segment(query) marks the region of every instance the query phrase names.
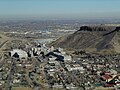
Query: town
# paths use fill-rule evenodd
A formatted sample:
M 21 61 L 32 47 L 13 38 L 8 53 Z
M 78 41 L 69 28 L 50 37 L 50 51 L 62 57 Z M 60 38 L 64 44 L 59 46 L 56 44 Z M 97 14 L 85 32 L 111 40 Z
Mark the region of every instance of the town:
M 120 90 L 120 0 L 0 0 L 0 90 Z
M 35 43 L 28 45 L 28 43 L 25 47 L 21 47 L 19 46 L 14 48 L 9 52 L 5 53 L 1 56 L 0 67 L 0 85 L 1 89 L 6 90 L 20 90 L 20 88 L 30 90 L 96 90 L 96 88 L 108 88 L 108 90 L 119 90 L 120 86 L 120 69 L 119 71 L 120 63 L 120 54 L 107 55 L 91 54 L 81 50 L 82 51 L 76 51 L 71 54 L 67 53 L 63 48 L 56 48 L 52 46 L 51 47 L 47 47 L 45 43 L 39 44 L 41 43 Z M 101 90 L 103 89 L 98 89 Z

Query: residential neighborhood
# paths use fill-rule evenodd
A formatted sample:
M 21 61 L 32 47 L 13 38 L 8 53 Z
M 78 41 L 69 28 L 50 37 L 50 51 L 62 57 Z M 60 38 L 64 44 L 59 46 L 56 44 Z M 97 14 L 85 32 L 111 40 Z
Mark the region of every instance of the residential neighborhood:
M 44 44 L 37 43 L 30 46 L 28 46 L 24 48 L 14 49 L 8 53 L 1 57 L 0 72 L 0 87 L 4 90 L 20 90 L 21 86 L 29 90 L 42 90 L 47 90 L 51 89 L 56 90 L 58 89 L 63 90 L 96 90 L 96 88 L 101 88 L 99 87 L 107 88 L 110 90 L 112 87 L 112 90 L 119 90 L 120 86 L 120 69 L 119 71 L 120 63 L 120 54 L 106 55 L 99 55 L 87 53 L 84 51 L 79 51 L 79 53 L 75 53 L 69 54 L 62 48 L 48 47 Z M 76 54 L 79 54 L 79 57 L 76 57 Z

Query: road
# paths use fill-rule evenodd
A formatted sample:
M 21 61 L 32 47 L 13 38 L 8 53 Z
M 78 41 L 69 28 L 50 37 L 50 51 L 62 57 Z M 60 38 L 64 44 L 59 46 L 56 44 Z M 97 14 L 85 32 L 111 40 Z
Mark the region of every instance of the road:
M 1 49 L 4 45 L 5 44 L 10 40 L 7 40 L 3 42 L 0 46 Z
M 5 60 L 3 56 L 2 57 L 0 61 L 0 68 L 2 68 L 4 64 Z
M 11 84 L 10 86 L 11 82 L 11 80 L 13 73 L 14 75 L 15 65 L 15 59 L 12 58 L 12 63 L 10 69 L 8 73 L 6 87 L 5 85 L 5 90 L 11 90 Z

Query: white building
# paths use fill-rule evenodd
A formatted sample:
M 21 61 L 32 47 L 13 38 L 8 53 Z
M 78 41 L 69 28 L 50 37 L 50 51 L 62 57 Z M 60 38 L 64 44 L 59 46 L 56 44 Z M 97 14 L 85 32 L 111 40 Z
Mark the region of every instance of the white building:
M 64 60 L 65 62 L 72 61 L 72 57 L 69 55 L 64 55 Z
M 27 52 L 20 49 L 12 49 L 14 50 L 10 52 L 11 54 L 12 57 L 16 52 L 18 54 L 20 59 L 27 59 L 28 55 Z
M 51 61 L 55 61 L 56 59 L 56 57 L 49 57 L 50 62 Z

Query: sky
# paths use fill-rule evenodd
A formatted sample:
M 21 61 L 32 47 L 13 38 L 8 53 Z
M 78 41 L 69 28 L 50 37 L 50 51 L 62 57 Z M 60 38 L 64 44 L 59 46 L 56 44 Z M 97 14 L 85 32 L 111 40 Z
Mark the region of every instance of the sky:
M 119 18 L 120 14 L 120 0 L 0 0 L 0 18 L 31 18 L 48 19 L 75 19 L 92 18 Z

